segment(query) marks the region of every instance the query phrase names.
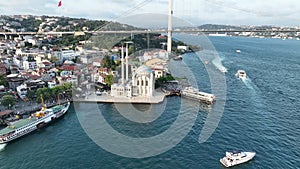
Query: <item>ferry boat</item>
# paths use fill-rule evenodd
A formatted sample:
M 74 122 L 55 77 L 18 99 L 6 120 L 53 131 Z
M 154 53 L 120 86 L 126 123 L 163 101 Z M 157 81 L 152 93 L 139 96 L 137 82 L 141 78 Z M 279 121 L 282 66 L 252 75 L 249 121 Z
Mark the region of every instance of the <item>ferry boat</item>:
M 226 152 L 226 156 L 220 159 L 220 162 L 226 167 L 230 167 L 240 164 L 244 163 L 252 159 L 256 154 L 255 152 L 246 152 L 238 151 L 235 151 L 231 152 Z
M 181 96 L 189 98 L 199 100 L 197 101 L 203 102 L 209 104 L 213 104 L 213 103 L 215 100 L 215 96 L 212 94 L 207 93 L 199 91 L 199 90 L 192 87 L 187 87 L 181 91 Z
M 64 104 L 55 106 L 50 108 L 47 108 L 43 106 L 41 110 L 36 112 L 29 117 L 25 119 L 21 119 L 17 121 L 12 123 L 5 128 L 1 130 L 0 131 L 0 144 L 7 143 L 18 138 L 27 134 L 35 130 L 44 126 L 54 120 L 60 117 L 66 113 L 70 105 L 70 102 Z
M 243 70 L 238 70 L 236 74 L 237 77 L 241 79 L 246 79 L 246 72 Z

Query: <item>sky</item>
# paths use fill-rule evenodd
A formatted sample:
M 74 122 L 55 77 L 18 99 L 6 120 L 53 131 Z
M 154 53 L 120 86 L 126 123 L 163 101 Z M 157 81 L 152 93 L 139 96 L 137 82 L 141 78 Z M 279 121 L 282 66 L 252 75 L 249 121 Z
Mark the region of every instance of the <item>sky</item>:
M 248 25 L 264 25 L 287 26 L 300 26 L 300 6 L 297 0 L 173 0 L 174 17 L 186 23 L 196 26 L 204 24 Z M 151 20 L 156 20 L 149 25 L 155 26 L 160 24 L 158 20 L 163 20 L 164 24 L 161 25 L 166 25 L 165 19 L 159 19 L 162 18 L 167 18 L 168 10 L 168 0 L 62 0 L 62 7 L 57 6 L 59 0 L 0 0 L 0 15 L 17 15 L 21 14 L 40 15 L 62 16 L 93 19 L 102 20 L 110 20 L 128 23 L 132 22 L 146 25 Z

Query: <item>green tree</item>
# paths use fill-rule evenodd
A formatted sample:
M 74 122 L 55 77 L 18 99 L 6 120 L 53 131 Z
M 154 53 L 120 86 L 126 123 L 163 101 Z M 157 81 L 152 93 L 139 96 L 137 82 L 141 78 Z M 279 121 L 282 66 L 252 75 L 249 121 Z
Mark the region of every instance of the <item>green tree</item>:
M 113 75 L 106 75 L 104 82 L 110 87 L 113 83 L 114 80 Z
M 6 87 L 8 87 L 8 83 L 6 79 L 1 75 L 0 76 L 0 85 L 2 85 Z
M 28 90 L 26 96 L 28 99 L 32 101 L 32 99 L 33 101 L 35 97 L 36 99 L 36 92 L 31 90 Z
M 2 98 L 1 104 L 9 109 L 10 108 L 14 105 L 15 105 L 15 101 L 13 96 L 11 95 L 4 95 Z
M 101 64 L 102 64 L 102 67 L 111 68 L 113 68 L 111 67 L 115 65 L 115 64 L 114 60 L 113 62 L 110 56 L 106 55 L 103 60 Z
M 175 79 L 173 76 L 169 75 L 165 76 L 163 76 L 157 79 L 157 82 L 160 84 L 166 83 L 168 81 L 176 80 Z
M 50 88 L 44 87 L 46 88 L 39 88 L 37 91 L 37 97 L 38 95 L 37 100 L 37 102 L 40 102 L 41 100 L 40 96 L 42 96 L 45 101 L 49 100 L 50 98 L 51 100 L 52 94 L 52 90 Z
M 65 90 L 69 90 L 72 89 L 72 83 L 64 83 L 64 85 L 63 85 L 65 89 Z
M 58 96 L 61 92 L 59 87 L 57 85 L 55 88 L 54 86 L 51 90 L 52 97 L 54 97 L 54 98 Z

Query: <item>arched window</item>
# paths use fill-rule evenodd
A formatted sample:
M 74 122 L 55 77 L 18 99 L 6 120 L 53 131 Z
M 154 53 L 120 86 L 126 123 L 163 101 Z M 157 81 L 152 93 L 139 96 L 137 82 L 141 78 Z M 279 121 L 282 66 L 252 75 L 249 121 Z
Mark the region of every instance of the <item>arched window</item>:
M 137 87 L 139 84 L 139 80 L 137 80 Z
M 146 86 L 148 86 L 148 81 L 146 79 Z
M 144 81 L 142 79 L 141 83 L 142 87 L 144 85 Z

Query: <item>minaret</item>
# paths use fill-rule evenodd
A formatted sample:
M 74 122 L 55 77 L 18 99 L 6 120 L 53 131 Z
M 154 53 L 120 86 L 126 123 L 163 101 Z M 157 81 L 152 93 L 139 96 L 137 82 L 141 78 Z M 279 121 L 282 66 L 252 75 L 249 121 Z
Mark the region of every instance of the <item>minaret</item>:
M 172 23 L 173 7 L 173 0 L 169 0 L 169 6 L 168 21 L 168 33 L 167 48 L 167 52 L 170 53 L 171 53 L 172 47 Z
M 126 43 L 126 58 L 125 56 L 126 62 L 126 81 L 128 81 L 128 74 L 129 70 L 128 65 L 128 56 L 129 58 L 128 54 L 129 56 L 128 51 L 128 43 Z
M 124 84 L 124 51 L 123 46 L 122 44 L 121 53 L 121 76 L 122 84 Z

